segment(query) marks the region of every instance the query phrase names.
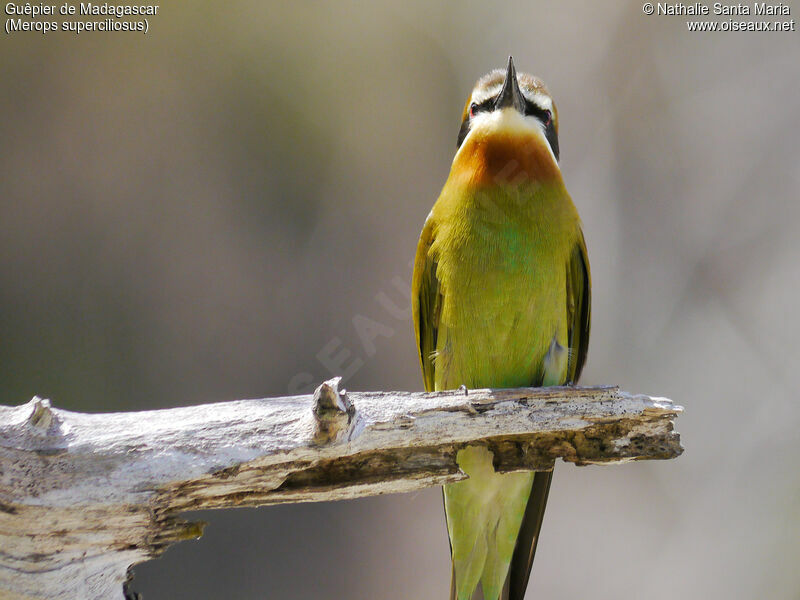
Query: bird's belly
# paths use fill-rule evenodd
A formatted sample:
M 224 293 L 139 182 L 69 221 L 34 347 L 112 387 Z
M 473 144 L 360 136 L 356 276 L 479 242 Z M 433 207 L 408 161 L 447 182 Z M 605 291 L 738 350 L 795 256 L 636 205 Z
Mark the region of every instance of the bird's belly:
M 437 344 L 436 367 L 436 389 L 451 389 L 464 385 L 468 387 L 511 387 L 544 384 L 547 368 L 564 373 L 550 373 L 548 384 L 561 383 L 566 375 L 566 360 L 558 360 L 557 351 L 567 347 L 566 302 L 566 270 L 555 250 L 524 244 L 515 246 L 510 252 L 484 251 L 472 260 L 458 261 L 459 264 L 481 264 L 479 270 L 454 268 L 448 277 L 445 301 Z M 481 253 L 480 247 L 472 246 L 468 251 Z

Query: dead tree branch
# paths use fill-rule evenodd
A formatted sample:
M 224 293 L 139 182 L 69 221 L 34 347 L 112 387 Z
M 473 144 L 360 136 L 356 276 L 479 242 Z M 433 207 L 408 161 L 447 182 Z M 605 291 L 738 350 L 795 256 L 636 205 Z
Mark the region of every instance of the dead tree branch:
M 463 478 L 455 459 L 459 449 L 471 444 L 484 444 L 493 452 L 497 471 L 547 470 L 558 457 L 578 465 L 675 458 L 683 451 L 672 423 L 682 409 L 667 399 L 628 394 L 612 387 L 525 388 L 509 390 L 466 390 L 436 393 L 368 392 L 348 393 L 338 388 L 338 378 L 322 384 L 314 395 L 238 401 L 147 412 L 87 414 L 58 410 L 39 397 L 20 407 L 0 407 L 0 597 L 14 599 L 119 599 L 129 566 L 158 556 L 172 542 L 201 535 L 202 524 L 185 522 L 176 515 L 188 510 L 344 499 L 386 493 L 405 492 Z

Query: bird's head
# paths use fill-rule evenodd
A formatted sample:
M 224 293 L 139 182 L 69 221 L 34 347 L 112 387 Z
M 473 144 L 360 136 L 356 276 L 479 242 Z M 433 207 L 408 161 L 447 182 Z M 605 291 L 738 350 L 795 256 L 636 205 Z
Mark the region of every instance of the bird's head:
M 554 169 L 558 171 L 559 148 L 558 141 L 558 116 L 555 104 L 543 82 L 537 77 L 524 73 L 518 73 L 510 56 L 506 69 L 493 70 L 478 81 L 466 104 L 458 137 L 458 151 L 456 161 L 463 152 L 473 157 L 475 153 L 485 153 L 488 146 L 495 146 L 494 154 L 501 154 L 519 162 L 519 157 L 526 158 L 525 163 L 533 159 L 538 165 L 537 171 Z

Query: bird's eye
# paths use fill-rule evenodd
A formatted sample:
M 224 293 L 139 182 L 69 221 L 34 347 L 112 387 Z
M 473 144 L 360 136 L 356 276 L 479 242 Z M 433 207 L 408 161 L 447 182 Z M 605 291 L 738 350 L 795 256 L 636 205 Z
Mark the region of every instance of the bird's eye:
M 552 120 L 552 116 L 551 111 L 547 110 L 545 110 L 543 116 L 543 120 L 545 127 L 550 125 L 550 124 Z
M 468 114 L 470 119 L 474 117 L 479 113 L 484 112 L 491 111 L 493 106 L 494 106 L 495 98 L 489 98 L 479 103 L 477 102 L 472 102 L 470 105 Z

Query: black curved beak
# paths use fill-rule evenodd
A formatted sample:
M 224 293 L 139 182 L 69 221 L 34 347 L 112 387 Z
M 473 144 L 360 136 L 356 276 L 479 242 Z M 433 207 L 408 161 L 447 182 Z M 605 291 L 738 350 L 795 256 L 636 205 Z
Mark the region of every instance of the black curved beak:
M 495 102 L 494 107 L 495 110 L 510 107 L 514 108 L 521 113 L 524 114 L 525 101 L 519 87 L 515 68 L 513 62 L 513 58 L 509 56 L 506 75 L 502 88 Z

